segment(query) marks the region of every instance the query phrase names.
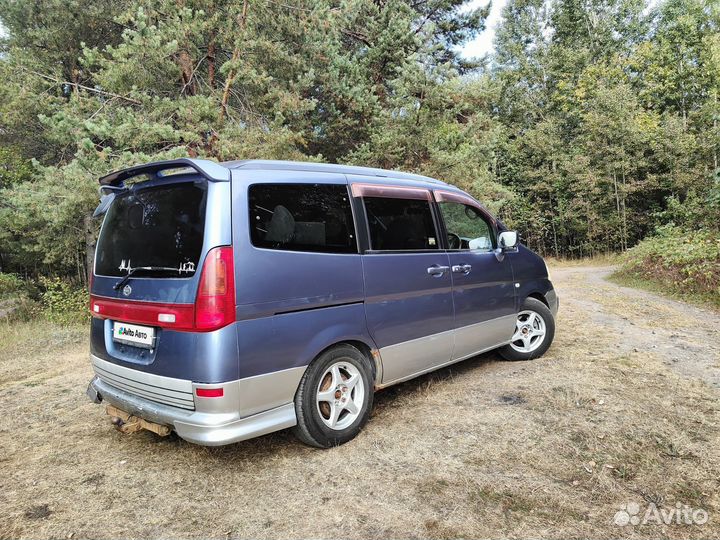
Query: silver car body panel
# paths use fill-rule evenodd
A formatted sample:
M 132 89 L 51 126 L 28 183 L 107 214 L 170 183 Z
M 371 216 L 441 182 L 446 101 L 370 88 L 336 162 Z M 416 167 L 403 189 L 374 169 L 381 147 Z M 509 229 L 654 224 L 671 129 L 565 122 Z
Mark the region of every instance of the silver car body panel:
M 383 369 L 383 381 L 378 387 L 383 388 L 435 370 L 507 344 L 512 336 L 515 326 L 516 314 L 497 318 L 460 328 L 423 337 L 381 348 L 379 352 L 382 359 Z M 453 354 L 451 360 L 428 365 L 428 359 L 439 358 L 439 351 L 445 351 L 448 339 L 452 341 Z
M 558 312 L 559 306 L 559 299 L 555 290 L 556 289 L 549 289 L 545 295 L 547 301 L 551 312 L 554 318 L 556 317 Z
M 96 375 L 89 386 L 102 400 L 128 413 L 152 422 L 172 426 L 178 435 L 189 442 L 212 446 L 237 442 L 293 426 L 297 423 L 294 406 L 294 394 L 306 368 L 300 367 L 223 383 L 205 384 L 149 374 L 110 363 L 91 355 L 91 359 Z M 196 396 L 196 388 L 223 388 L 223 396 L 210 398 Z
M 99 379 L 108 384 L 152 401 L 171 406 L 189 410 L 195 409 L 193 394 L 192 382 L 185 380 L 166 377 L 147 373 L 115 364 L 101 359 L 91 354 L 91 362 L 96 375 Z

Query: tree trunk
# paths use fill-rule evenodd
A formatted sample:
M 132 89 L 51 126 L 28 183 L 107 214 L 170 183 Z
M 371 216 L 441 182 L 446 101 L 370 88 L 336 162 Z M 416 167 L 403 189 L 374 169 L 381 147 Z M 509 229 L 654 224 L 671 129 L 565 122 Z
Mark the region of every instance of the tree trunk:
M 622 208 L 622 224 L 623 236 L 622 247 L 623 251 L 627 250 L 628 244 L 627 218 L 626 205 L 626 177 L 624 167 L 621 169 L 622 175 L 622 194 L 621 198 Z
M 717 174 L 718 166 L 718 146 L 717 142 L 718 110 L 718 102 L 717 87 L 714 90 L 714 105 L 713 124 L 713 128 L 715 139 L 713 146 L 713 152 L 714 170 Z
M 227 114 L 227 108 L 229 100 L 231 87 L 237 74 L 237 70 L 234 66 L 229 72 L 225 82 L 221 101 L 221 105 L 218 120 L 218 124 L 221 126 Z M 233 51 L 231 61 L 234 65 L 238 60 L 241 53 L 240 48 L 246 26 L 248 5 L 248 0 L 244 0 L 243 5 L 242 12 L 238 22 L 241 31 L 236 45 Z
M 178 63 L 182 72 L 183 94 L 191 96 L 196 94 L 196 84 L 194 78 L 193 62 L 187 50 L 185 49 L 180 51 L 178 58 Z
M 556 258 L 559 258 L 558 245 L 556 226 L 555 221 L 556 221 L 555 216 L 555 212 L 552 205 L 552 197 L 553 196 L 549 195 L 549 200 L 551 212 L 551 223 L 553 236 L 554 252 Z
M 89 282 L 89 276 L 91 276 L 93 271 L 96 243 L 95 225 L 91 215 L 87 215 L 84 219 L 85 249 L 86 283 Z
M 213 32 L 210 36 L 210 40 L 208 44 L 207 52 L 208 68 L 208 84 L 211 91 L 214 89 L 215 83 L 216 57 L 216 53 L 215 36 Z
M 617 176 L 615 171 L 613 171 L 613 182 L 615 198 L 616 206 L 616 211 L 619 224 L 622 224 L 621 210 L 619 193 L 617 180 Z M 622 248 L 622 230 L 621 232 L 621 250 Z

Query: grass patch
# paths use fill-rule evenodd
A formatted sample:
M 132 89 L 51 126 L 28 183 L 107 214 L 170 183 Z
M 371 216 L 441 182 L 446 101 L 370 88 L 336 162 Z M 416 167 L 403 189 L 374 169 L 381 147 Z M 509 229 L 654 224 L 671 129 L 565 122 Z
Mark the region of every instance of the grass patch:
M 695 303 L 720 307 L 720 233 L 716 230 L 705 229 L 691 230 L 669 225 L 659 228 L 654 235 L 647 238 L 625 253 L 616 279 L 624 280 L 626 284 L 654 292 L 671 295 Z
M 567 268 L 587 266 L 610 266 L 618 264 L 621 262 L 621 255 L 612 253 L 607 254 L 602 254 L 591 257 L 575 258 L 556 258 L 551 256 L 545 257 L 548 266 L 558 268 Z
M 13 354 L 20 355 L 60 348 L 68 345 L 80 343 L 87 339 L 89 331 L 87 324 L 65 324 L 55 323 L 41 319 L 36 320 L 12 322 L 0 321 L 0 355 L 7 357 Z
M 42 319 L 11 322 L 0 320 L 0 389 L 14 381 L 28 388 L 42 386 L 45 381 L 63 371 L 64 358 L 68 353 L 78 350 L 88 351 L 88 326 L 79 324 L 63 325 Z
M 692 304 L 701 307 L 707 308 L 720 309 L 720 294 L 692 291 L 680 288 L 676 285 L 647 278 L 640 277 L 625 270 L 620 269 L 606 278 L 608 281 L 621 286 L 634 288 L 643 290 Z

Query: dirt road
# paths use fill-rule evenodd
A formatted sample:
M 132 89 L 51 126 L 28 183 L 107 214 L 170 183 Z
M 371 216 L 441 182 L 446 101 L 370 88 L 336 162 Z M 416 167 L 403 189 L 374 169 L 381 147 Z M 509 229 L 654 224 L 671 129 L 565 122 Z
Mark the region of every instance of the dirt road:
M 522 363 L 505 362 L 490 353 L 379 393 L 372 420 L 356 441 L 324 452 L 304 447 L 285 432 L 222 448 L 208 449 L 146 433 L 126 437 L 112 430 L 100 407 L 88 403 L 83 393 L 90 376 L 85 329 L 58 329 L 46 323 L 0 325 L 0 537 L 67 538 L 207 537 L 224 538 L 434 538 L 475 537 L 715 537 L 720 535 L 720 314 L 605 282 L 606 267 L 571 267 L 552 270 L 561 301 L 556 341 L 544 359 Z M 690 523 L 617 525 L 629 509 L 641 519 L 652 503 L 668 512 L 681 504 L 706 514 L 688 512 Z

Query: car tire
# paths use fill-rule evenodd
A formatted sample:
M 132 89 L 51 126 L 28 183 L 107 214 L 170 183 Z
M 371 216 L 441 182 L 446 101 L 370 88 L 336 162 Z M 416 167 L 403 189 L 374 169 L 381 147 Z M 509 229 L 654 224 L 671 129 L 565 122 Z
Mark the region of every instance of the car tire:
M 302 378 L 295 396 L 295 409 L 297 420 L 293 433 L 303 442 L 314 447 L 325 448 L 341 445 L 357 436 L 368 420 L 372 409 L 374 389 L 374 379 L 371 361 L 356 348 L 350 345 L 339 345 L 324 352 L 310 364 Z
M 526 298 L 517 315 L 516 326 L 511 343 L 499 349 L 499 353 L 507 360 L 515 361 L 530 360 L 537 358 L 543 355 L 551 345 L 555 335 L 555 323 L 553 315 L 543 302 L 534 298 Z

